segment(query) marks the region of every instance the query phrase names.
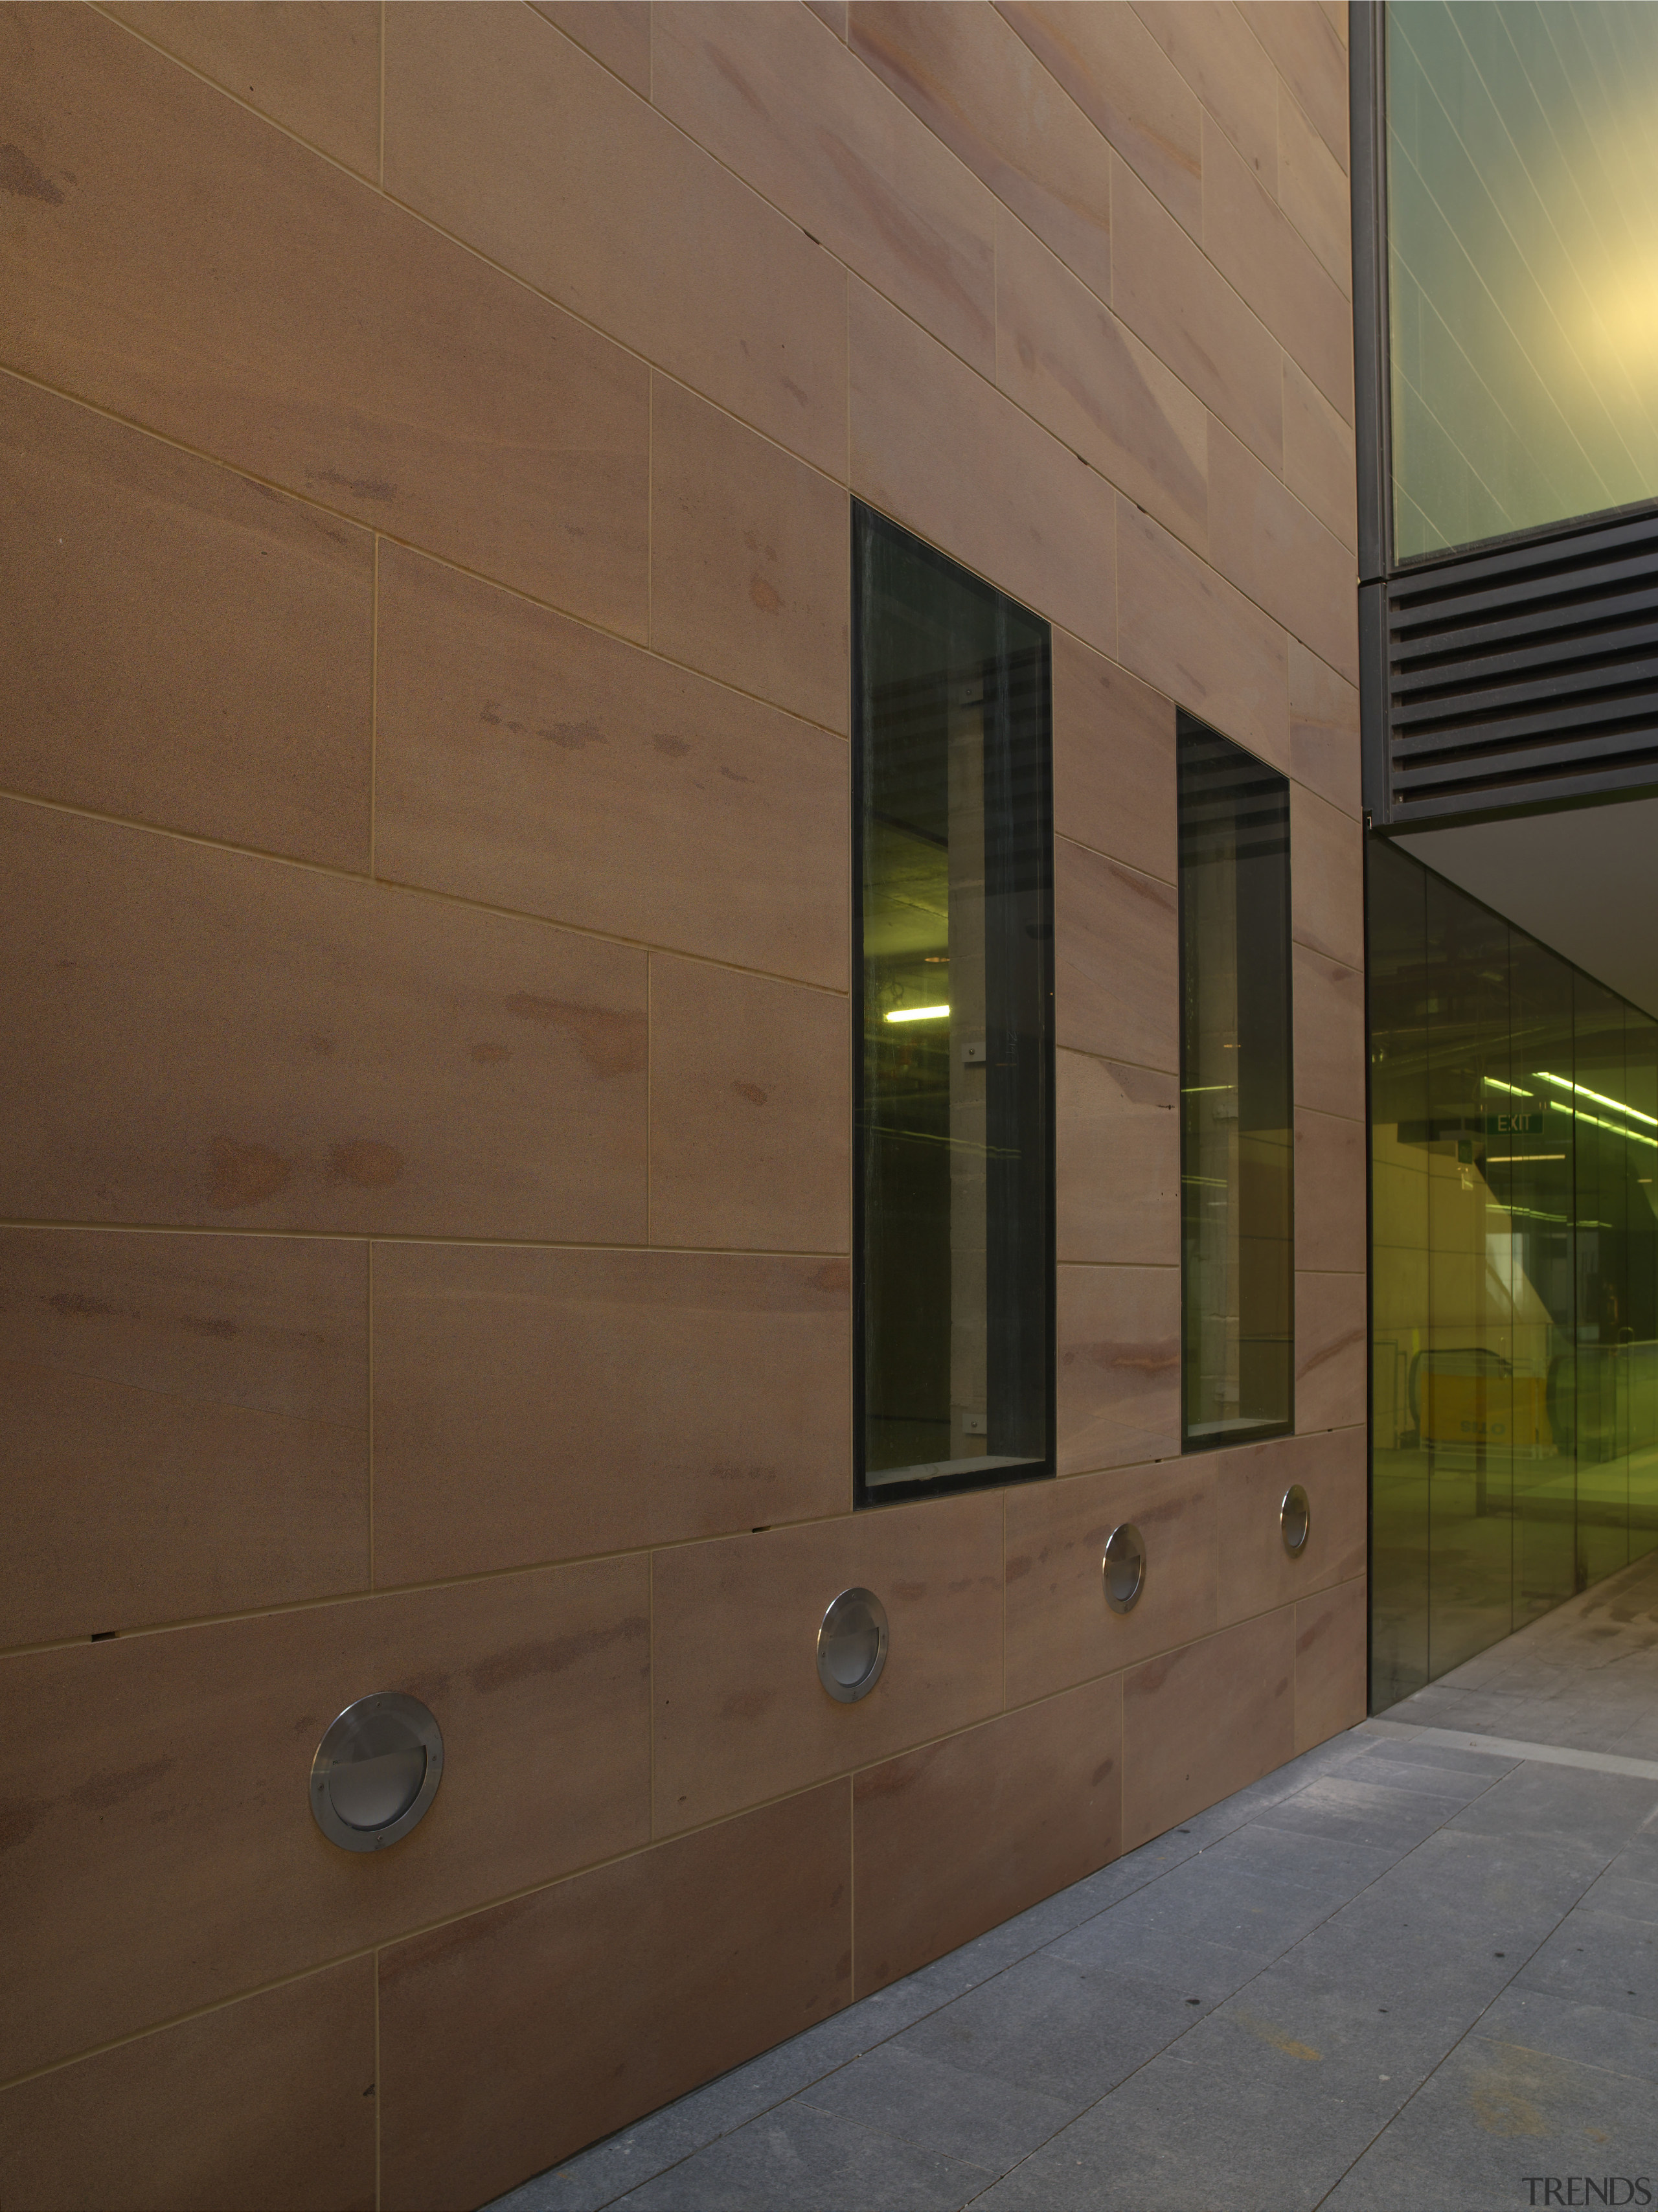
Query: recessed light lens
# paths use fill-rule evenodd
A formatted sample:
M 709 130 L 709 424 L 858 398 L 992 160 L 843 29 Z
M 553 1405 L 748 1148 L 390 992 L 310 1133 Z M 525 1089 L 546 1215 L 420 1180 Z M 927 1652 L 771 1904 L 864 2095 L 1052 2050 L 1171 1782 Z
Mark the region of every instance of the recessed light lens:
M 1123 1523 L 1112 1530 L 1106 1542 L 1102 1566 L 1105 1593 L 1108 1606 L 1114 1613 L 1126 1613 L 1136 1605 L 1145 1587 L 1145 1543 L 1137 1526 Z
M 310 1790 L 313 1815 L 326 1837 L 342 1848 L 357 1851 L 376 1850 L 405 1836 L 425 1816 L 441 1778 L 443 1752 L 441 1733 L 434 1716 L 421 1701 L 401 1693 L 382 1692 L 356 1701 L 337 1716 L 323 1737 L 313 1759 Z
M 888 1646 L 888 1623 L 884 1606 L 872 1592 L 860 1587 L 842 1591 L 826 1609 L 818 1632 L 817 1662 L 821 1685 L 839 1703 L 858 1702 L 874 1688 L 884 1667 Z
M 1280 1509 L 1280 1528 L 1284 1547 L 1292 1556 L 1299 1554 L 1306 1547 L 1310 1529 L 1310 1507 L 1304 1487 L 1297 1484 L 1291 1486 L 1284 1495 Z

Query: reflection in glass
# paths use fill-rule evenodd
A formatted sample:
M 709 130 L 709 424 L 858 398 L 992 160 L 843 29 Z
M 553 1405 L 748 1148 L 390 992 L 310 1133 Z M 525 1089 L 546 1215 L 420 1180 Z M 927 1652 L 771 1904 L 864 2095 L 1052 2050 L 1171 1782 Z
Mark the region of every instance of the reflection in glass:
M 1369 980 L 1371 1021 L 1373 1432 L 1372 1704 L 1380 1711 L 1658 1543 L 1658 1216 L 1652 1203 L 1658 1153 L 1658 1024 L 1394 847 L 1377 842 L 1369 855 Z
M 1035 617 L 867 510 L 854 509 L 859 890 L 858 1273 L 861 1301 L 859 1434 L 860 1500 L 1052 1472 L 1052 847 L 1048 631 Z
M 1184 713 L 1178 722 L 1179 865 L 1181 934 L 1183 1435 L 1188 1450 L 1283 1432 L 1292 1425 L 1293 1284 L 1293 1161 L 1287 780 Z
M 1400 559 L 1628 504 L 1658 494 L 1658 8 L 1586 0 L 1420 0 L 1388 9 L 1388 264 L 1395 550 Z

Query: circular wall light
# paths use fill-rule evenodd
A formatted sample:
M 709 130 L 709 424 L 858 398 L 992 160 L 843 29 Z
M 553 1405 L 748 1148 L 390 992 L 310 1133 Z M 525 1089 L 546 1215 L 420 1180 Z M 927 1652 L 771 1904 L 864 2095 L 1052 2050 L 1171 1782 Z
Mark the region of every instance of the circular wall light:
M 823 1617 L 817 1640 L 817 1669 L 825 1692 L 840 1703 L 857 1702 L 874 1689 L 885 1664 L 889 1643 L 888 1620 L 883 1603 L 867 1589 L 857 1587 L 844 1590 L 833 1600 Z
M 1298 1484 L 1291 1486 L 1281 1500 L 1279 1520 L 1284 1548 L 1292 1556 L 1298 1555 L 1305 1548 L 1310 1531 L 1310 1507 L 1305 1490 Z
M 1104 1590 L 1108 1604 L 1115 1613 L 1127 1613 L 1138 1603 L 1145 1585 L 1145 1559 L 1144 1541 L 1138 1528 L 1132 1524 L 1121 1524 L 1111 1531 L 1106 1543 L 1102 1565 Z
M 443 1766 L 443 1742 L 437 1719 L 423 1703 L 403 1693 L 384 1692 L 358 1699 L 341 1712 L 326 1730 L 313 1757 L 310 1784 L 311 1811 L 325 1836 L 344 1850 L 364 1852 L 380 1850 L 407 1835 L 422 1820 L 438 1790 Z

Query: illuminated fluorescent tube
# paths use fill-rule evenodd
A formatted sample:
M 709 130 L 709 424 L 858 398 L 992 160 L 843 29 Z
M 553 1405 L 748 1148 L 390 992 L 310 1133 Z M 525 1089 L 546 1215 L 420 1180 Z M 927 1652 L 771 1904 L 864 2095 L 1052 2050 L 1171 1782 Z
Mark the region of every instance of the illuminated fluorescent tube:
M 1655 1128 L 1658 1128 L 1658 1120 L 1624 1103 L 1545 1071 L 1537 1071 L 1534 1078 L 1586 1097 Z
M 889 1023 L 900 1023 L 948 1018 L 950 1009 L 947 1004 L 889 1012 L 883 1018 Z

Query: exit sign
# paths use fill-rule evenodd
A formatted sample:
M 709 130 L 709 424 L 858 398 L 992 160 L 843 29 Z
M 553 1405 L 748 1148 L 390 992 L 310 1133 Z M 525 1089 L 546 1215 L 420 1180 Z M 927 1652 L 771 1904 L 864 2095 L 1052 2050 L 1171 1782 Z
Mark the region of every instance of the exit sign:
M 1463 1116 L 1399 1122 L 1399 1139 L 1404 1143 L 1416 1145 L 1479 1137 L 1486 1139 L 1549 1138 L 1562 1143 L 1571 1135 L 1574 1118 L 1571 1109 L 1543 1106 L 1523 1110 L 1509 1110 L 1483 1116 Z

